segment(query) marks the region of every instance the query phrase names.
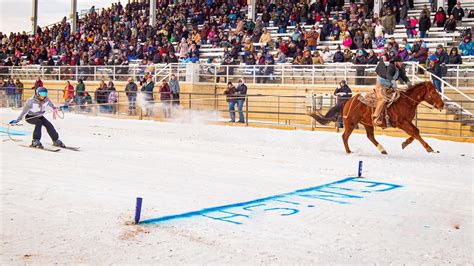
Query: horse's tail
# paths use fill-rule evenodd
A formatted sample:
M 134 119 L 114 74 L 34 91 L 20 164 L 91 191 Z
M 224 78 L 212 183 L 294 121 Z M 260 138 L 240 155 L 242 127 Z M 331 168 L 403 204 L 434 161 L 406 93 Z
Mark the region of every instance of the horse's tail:
M 329 123 L 330 122 L 336 122 L 339 116 L 341 116 L 343 111 L 344 106 L 347 101 L 348 100 L 339 100 L 337 104 L 328 111 L 324 116 L 319 113 L 315 112 L 313 112 L 309 115 L 313 118 L 319 123 L 323 125 L 325 125 Z

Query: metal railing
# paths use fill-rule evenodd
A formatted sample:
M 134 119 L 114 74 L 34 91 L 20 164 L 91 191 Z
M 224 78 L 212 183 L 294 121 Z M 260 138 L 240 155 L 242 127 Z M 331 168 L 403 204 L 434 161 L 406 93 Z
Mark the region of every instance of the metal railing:
M 172 63 L 174 64 L 117 66 L 113 65 L 97 66 L 38 66 L 4 67 L 0 68 L 0 77 L 10 77 L 24 79 L 34 79 L 38 77 L 48 80 L 76 80 L 80 78 L 86 81 L 109 80 L 124 81 L 131 77 L 135 80 L 139 80 L 147 73 L 152 73 L 156 83 L 168 78 L 174 73 L 180 82 L 197 83 L 210 83 L 215 84 L 230 82 L 237 82 L 239 78 L 244 78 L 247 84 L 280 84 L 285 85 L 289 84 L 322 85 L 336 85 L 342 80 L 347 80 L 350 85 L 373 86 L 376 80 L 375 65 L 356 65 L 349 63 L 336 63 L 320 65 L 290 65 L 286 64 L 268 65 L 228 65 L 212 64 Z M 446 79 L 440 79 L 443 87 L 450 89 L 450 96 L 445 95 L 443 88 L 441 92 L 444 99 L 451 102 L 451 106 L 458 110 L 461 106 L 458 101 L 473 101 L 472 97 L 458 87 L 452 85 Z M 474 87 L 474 64 L 469 63 L 460 65 L 447 65 L 448 75 L 451 79 L 456 77 L 456 84 L 460 83 L 460 72 L 471 73 L 473 77 L 467 76 L 462 77 L 468 80 L 468 88 Z M 425 67 L 417 63 L 407 62 L 407 73 L 413 81 L 429 80 L 433 77 L 438 80 L 440 78 L 428 72 Z M 472 108 L 468 104 L 469 108 L 461 108 L 463 114 L 472 115 Z M 420 71 L 425 72 L 420 75 Z
M 81 106 L 76 106 L 73 99 L 63 99 L 63 90 L 49 89 L 49 98 L 58 105 L 65 104 L 69 106 L 69 111 L 95 115 L 132 115 L 139 119 L 165 119 L 186 121 L 198 116 L 200 121 L 211 122 L 224 122 L 229 120 L 229 107 L 226 95 L 218 93 L 180 93 L 179 100 L 168 100 L 160 101 L 160 92 L 154 92 L 152 97 L 145 100 L 139 100 L 132 106 L 124 92 L 118 92 L 117 102 L 102 101 L 98 103 L 95 91 L 89 91 L 91 97 L 90 102 Z M 336 104 L 336 97 L 332 95 L 315 95 L 311 94 L 297 95 L 246 95 L 242 111 L 244 115 L 246 125 L 261 124 L 284 126 L 290 126 L 309 129 L 322 128 L 339 130 L 339 123 L 330 123 L 328 127 L 317 124 L 306 113 L 317 110 L 323 113 Z M 474 101 L 456 101 L 459 109 L 450 109 L 441 115 L 436 111 L 420 106 L 414 119 L 414 124 L 425 134 L 467 137 L 473 137 L 472 126 L 474 122 L 470 117 L 458 112 L 468 106 L 474 106 Z M 12 94 L 6 96 L 6 91 L 3 87 L 0 91 L 0 107 L 15 107 L 16 102 Z M 166 107 L 172 115 L 168 118 L 164 118 L 163 112 Z M 388 128 L 385 132 L 401 132 L 397 129 Z M 237 105 L 234 112 L 238 118 Z M 22 93 L 21 98 L 23 102 L 26 100 Z M 151 109 L 147 116 L 147 109 Z
M 428 71 L 427 70 L 424 66 L 417 65 L 417 67 L 425 71 L 428 75 L 429 79 L 433 79 L 438 80 L 441 84 L 440 93 L 444 101 L 447 102 L 446 106 L 452 109 L 459 109 L 459 113 L 467 115 L 472 116 L 472 112 L 468 109 L 463 107 L 462 104 L 463 101 L 467 101 L 471 102 L 474 101 L 474 99 L 466 94 L 464 92 L 453 86 L 448 82 L 436 75 Z M 446 95 L 446 90 L 445 92 L 446 87 L 452 90 L 462 97 L 462 100 L 453 101 L 451 98 Z M 418 77 L 416 77 L 417 80 L 422 80 Z
M 233 65 L 178 63 L 171 64 L 139 65 L 61 66 L 44 66 L 36 65 L 5 67 L 0 67 L 0 78 L 16 78 L 33 80 L 39 77 L 45 80 L 76 80 L 80 78 L 87 81 L 109 80 L 118 81 L 124 81 L 131 77 L 138 81 L 146 73 L 151 73 L 157 82 L 167 78 L 174 73 L 181 82 L 190 82 L 194 83 L 203 82 L 220 83 L 218 82 L 236 81 L 240 78 L 244 78 L 246 82 L 250 84 L 254 83 L 283 84 L 334 85 L 339 83 L 343 79 L 348 81 L 350 85 L 374 85 L 376 80 L 375 65 L 356 65 L 349 63 L 328 63 L 321 65 L 295 65 L 287 64 L 265 65 Z M 474 87 L 474 63 L 466 63 L 461 65 L 447 65 L 447 75 L 442 79 L 450 83 L 457 90 L 463 87 Z M 414 80 L 419 68 L 425 68 L 413 62 L 408 62 L 407 72 Z

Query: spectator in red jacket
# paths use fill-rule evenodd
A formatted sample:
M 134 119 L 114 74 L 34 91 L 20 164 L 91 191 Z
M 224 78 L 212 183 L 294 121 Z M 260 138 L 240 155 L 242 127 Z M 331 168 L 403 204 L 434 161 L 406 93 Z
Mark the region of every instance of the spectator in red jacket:
M 435 15 L 433 23 L 437 25 L 437 27 L 443 27 L 445 26 L 446 18 L 447 20 L 446 14 L 443 8 L 444 7 L 439 7 L 438 10 Z
M 64 87 L 63 94 L 63 98 L 66 106 L 67 105 L 71 103 L 74 96 L 74 86 L 71 85 L 69 80 L 68 82 L 67 80 L 66 86 Z
M 38 77 L 35 82 L 33 87 L 31 88 L 35 90 L 38 88 L 43 87 L 43 82 L 42 82 L 40 77 Z

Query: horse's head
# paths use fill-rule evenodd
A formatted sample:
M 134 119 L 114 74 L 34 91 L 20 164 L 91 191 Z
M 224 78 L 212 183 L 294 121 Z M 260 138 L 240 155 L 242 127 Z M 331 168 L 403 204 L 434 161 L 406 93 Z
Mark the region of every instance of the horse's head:
M 444 103 L 441 96 L 436 89 L 433 83 L 431 82 L 425 82 L 424 84 L 426 88 L 426 91 L 424 95 L 423 100 L 432 105 L 437 109 L 441 111 L 444 107 Z

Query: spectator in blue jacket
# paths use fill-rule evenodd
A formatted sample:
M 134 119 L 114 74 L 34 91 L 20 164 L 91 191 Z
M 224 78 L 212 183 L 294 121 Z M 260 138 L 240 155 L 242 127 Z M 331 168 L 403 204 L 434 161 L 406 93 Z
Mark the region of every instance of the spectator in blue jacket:
M 16 87 L 14 83 L 12 78 L 9 78 L 7 83 L 6 86 L 7 103 L 7 107 L 15 107 L 16 103 Z
M 340 62 L 338 63 L 343 63 L 345 61 L 344 58 L 344 54 L 341 50 L 340 45 L 339 47 L 338 45 L 337 50 L 333 57 L 333 62 L 335 63 Z
M 461 54 L 465 56 L 474 55 L 474 44 L 471 39 L 471 36 L 467 35 L 466 35 L 463 40 L 459 45 L 459 47 L 458 47 L 461 52 Z
M 22 95 L 23 97 L 24 84 L 17 78 L 15 83 L 16 91 L 15 93 L 16 105 L 17 108 L 21 108 L 22 106 Z
M 435 86 L 438 92 L 440 93 L 442 92 L 441 81 L 442 77 L 443 79 L 443 73 L 440 62 L 439 58 L 434 54 L 429 57 L 430 65 L 430 67 L 428 69 L 429 72 L 437 76 L 438 77 L 432 76 L 431 75 L 433 83 Z

